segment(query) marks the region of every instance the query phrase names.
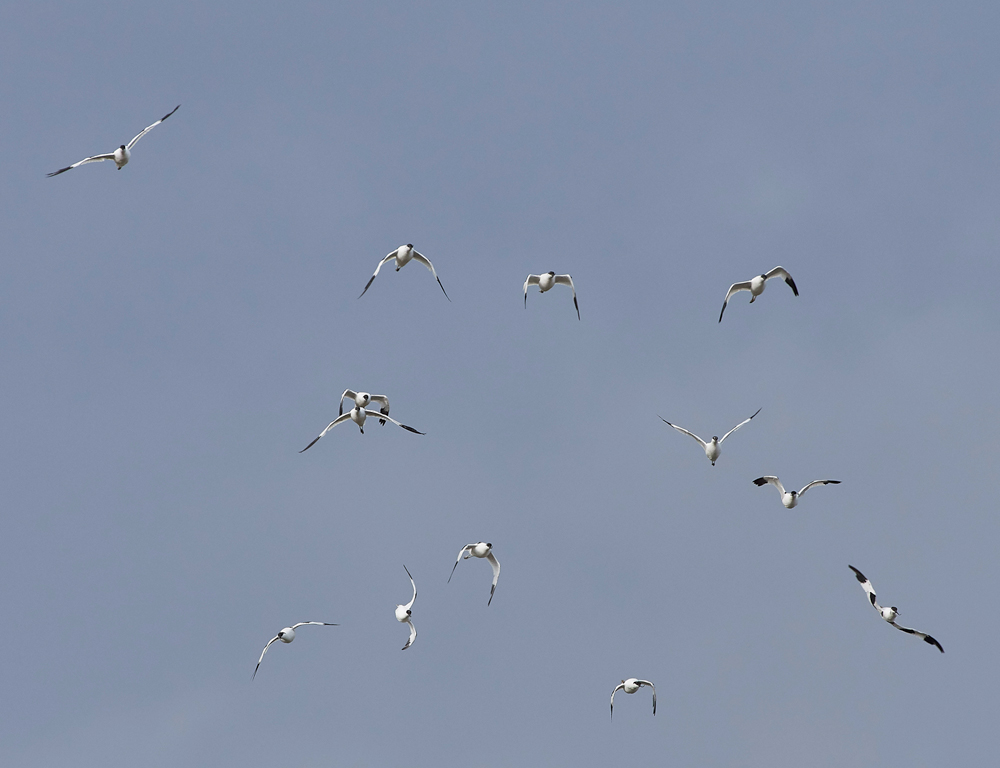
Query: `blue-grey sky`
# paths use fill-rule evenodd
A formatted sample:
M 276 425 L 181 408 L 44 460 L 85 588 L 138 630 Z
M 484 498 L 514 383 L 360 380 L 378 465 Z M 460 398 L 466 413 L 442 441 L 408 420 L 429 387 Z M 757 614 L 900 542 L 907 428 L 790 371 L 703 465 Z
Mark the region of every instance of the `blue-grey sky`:
M 997 755 L 997 455 L 999 177 L 998 8 L 992 3 L 718 3 L 98 4 L 36 3 L 0 7 L 0 129 L 7 158 L 0 179 L 0 349 L 3 410 L 0 588 L 6 658 L 0 670 L 0 757 L 20 766 L 602 766 L 618 764 L 755 767 L 985 765 Z M 304 455 L 298 453 L 333 417 L 346 387 L 389 395 L 393 416 L 428 434 L 341 425 Z M 867 603 L 847 564 L 861 568 L 903 623 L 934 634 L 945 654 L 885 625 Z M 136 145 L 130 165 L 92 164 L 51 179 L 44 174 L 124 142 L 179 103 L 180 110 Z M 716 322 L 728 286 L 779 264 L 795 276 L 800 298 L 776 281 L 752 307 L 741 293 Z M 362 300 L 357 298 L 379 259 L 407 241 L 431 258 L 452 302 L 419 264 L 382 272 Z M 728 440 L 717 466 L 657 415 L 704 435 L 721 434 L 761 407 L 760 415 Z M 488 564 L 470 559 L 445 583 L 460 547 L 488 539 L 504 569 L 491 607 Z M 790 511 L 752 478 L 776 473 L 791 486 L 833 477 Z M 524 275 L 551 270 L 574 276 L 582 321 L 564 287 L 522 298 Z M 283 626 L 311 619 L 341 626 L 302 628 L 294 645 L 275 644 L 250 682 L 260 648 Z M 607 703 L 615 684 L 634 675 L 657 683 L 658 713 L 651 717 L 648 690 Z M 411 595 L 404 562 L 418 584 L 413 648 L 392 610 Z

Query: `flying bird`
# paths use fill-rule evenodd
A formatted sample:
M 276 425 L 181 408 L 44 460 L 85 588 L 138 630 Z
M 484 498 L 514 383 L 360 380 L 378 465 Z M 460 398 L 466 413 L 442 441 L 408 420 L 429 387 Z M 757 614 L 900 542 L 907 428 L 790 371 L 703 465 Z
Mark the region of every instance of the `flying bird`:
M 279 640 L 284 643 L 291 643 L 295 638 L 296 634 L 295 629 L 301 626 L 308 625 L 339 626 L 337 624 L 322 622 L 311 621 L 309 622 L 301 622 L 289 627 L 283 629 L 273 638 L 269 641 L 263 650 L 253 674 L 252 679 L 253 680 L 264 656 L 271 644 Z
M 849 565 L 867 595 L 872 605 L 879 613 L 883 619 L 896 628 L 906 633 L 916 636 L 925 642 L 936 647 L 943 653 L 943 648 L 937 640 L 930 635 L 896 624 L 895 620 L 899 613 L 896 607 L 883 607 L 878 604 L 875 592 L 871 583 L 858 569 L 853 566 Z
M 721 438 L 713 436 L 711 440 L 706 442 L 701 438 L 693 433 L 660 417 L 662 421 L 676 430 L 690 436 L 696 440 L 704 450 L 713 467 L 721 452 L 721 444 L 731 434 L 750 421 L 758 414 L 761 409 L 758 409 L 752 416 L 738 424 L 728 432 Z
M 177 105 L 174 109 L 159 120 L 144 129 L 127 144 L 121 145 L 111 153 L 92 156 L 52 173 L 47 173 L 48 177 L 55 176 L 84 164 L 109 160 L 113 160 L 120 171 L 129 161 L 131 156 L 131 150 L 138 141 L 148 132 L 176 112 L 180 105 Z
M 526 307 L 527 290 L 529 285 L 538 285 L 541 294 L 547 291 L 557 284 L 561 284 L 568 285 L 573 292 L 573 297 L 574 305 L 578 314 L 578 320 L 580 319 L 580 315 L 577 301 L 577 297 L 574 284 L 570 275 L 557 275 L 552 271 L 539 275 L 528 274 L 523 287 L 525 306 Z
M 815 485 L 836 484 L 840 484 L 840 480 L 819 480 L 811 482 L 798 491 L 786 491 L 777 477 L 773 476 L 764 476 L 754 480 L 753 483 L 758 486 L 766 484 L 770 484 L 776 487 L 781 495 L 781 501 L 784 506 L 789 509 L 794 508 L 798 503 L 798 499 L 810 488 Z
M 390 417 L 384 412 L 378 412 L 369 410 L 355 406 L 347 413 L 342 413 L 333 421 L 308 445 L 299 452 L 305 452 L 329 432 L 333 428 L 337 425 L 345 422 L 350 419 L 359 425 L 362 434 L 365 421 L 368 416 L 376 418 L 382 423 L 386 420 L 390 421 L 406 430 L 416 434 L 424 435 L 425 434 L 411 427 L 401 423 Z
M 366 392 L 355 392 L 347 388 L 343 394 L 340 401 L 340 407 L 338 415 L 343 415 L 343 408 L 344 400 L 348 398 L 353 399 L 356 406 L 360 409 L 366 409 L 369 404 L 373 401 L 380 404 L 380 413 L 387 417 L 390 410 L 388 398 L 384 395 L 372 395 Z M 379 418 L 380 425 L 384 425 L 387 421 L 383 418 Z
M 639 690 L 642 686 L 649 686 L 652 690 L 652 712 L 655 717 L 656 709 L 656 697 L 655 686 L 651 682 L 634 678 L 626 680 L 622 680 L 620 684 L 615 688 L 611 696 L 611 716 L 613 720 L 613 709 L 614 697 L 618 690 L 623 690 L 628 694 L 633 694 Z
M 417 594 L 417 590 L 413 578 L 404 564 L 404 569 L 410 579 L 413 590 L 413 595 L 411 599 L 407 604 L 401 605 L 397 605 L 395 609 L 395 617 L 398 622 L 409 624 L 410 634 L 408 640 L 401 650 L 405 650 L 411 646 L 417 635 L 416 629 L 411 620 L 412 610 L 411 610 Z
M 425 257 L 414 249 L 413 244 L 407 244 L 401 246 L 383 258 L 379 263 L 374 273 L 368 282 L 359 298 L 363 296 L 370 286 L 379 272 L 382 266 L 391 260 L 395 259 L 396 264 L 395 268 L 397 272 L 412 259 L 426 266 L 430 271 L 438 283 L 448 300 L 450 300 L 431 262 Z
M 781 266 L 777 266 L 768 272 L 754 277 L 749 281 L 734 283 L 730 288 L 726 296 L 719 319 L 720 324 L 729 299 L 732 295 L 741 291 L 750 291 L 752 296 L 750 301 L 751 305 L 759 295 L 764 291 L 767 280 L 777 277 L 783 278 L 793 291 L 795 296 L 799 295 L 794 281 L 788 272 Z
M 486 558 L 492 566 L 493 578 L 490 597 L 488 602 L 488 606 L 490 605 L 497 583 L 501 567 L 498 561 L 492 553 L 492 544 L 487 542 L 480 542 L 472 544 L 466 545 L 459 553 L 448 581 L 449 583 L 460 560 L 469 558 L 470 556 L 478 558 Z

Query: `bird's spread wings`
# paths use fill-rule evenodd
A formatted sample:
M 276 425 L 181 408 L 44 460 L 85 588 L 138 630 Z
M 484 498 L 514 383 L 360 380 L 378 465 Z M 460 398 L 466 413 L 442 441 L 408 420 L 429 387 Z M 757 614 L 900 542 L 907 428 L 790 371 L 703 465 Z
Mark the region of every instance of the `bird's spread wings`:
M 719 445 L 730 435 L 741 427 L 746 424 L 750 421 L 759 413 L 761 409 L 758 409 L 752 416 L 740 423 L 734 427 L 721 438 L 719 440 Z
M 698 436 L 691 432 L 668 421 L 660 417 L 662 421 L 676 430 L 688 435 L 693 438 L 704 448 L 707 446 L 707 443 Z
M 292 625 L 291 629 L 296 629 L 301 626 L 308 625 L 338 626 L 338 624 L 332 623 L 312 621 L 302 622 Z
M 305 452 L 323 437 L 336 425 L 345 421 L 350 418 L 350 413 L 346 414 L 342 414 L 328 425 L 312 442 L 299 452 Z
M 765 279 L 770 279 L 774 277 L 782 277 L 792 290 L 795 296 L 799 295 L 797 288 L 794 281 L 788 272 L 782 266 L 777 266 L 764 275 Z
M 362 293 L 358 298 L 360 298 L 365 294 L 372 283 L 377 276 L 382 266 L 389 261 L 395 258 L 399 249 L 396 249 L 381 260 L 376 268 L 374 273 L 366 285 Z
M 871 583 L 858 569 L 851 565 L 848 566 L 854 573 L 857 579 L 868 596 L 869 600 L 874 608 L 881 614 L 881 607 L 877 602 L 875 592 Z
M 473 543 L 462 548 L 459 553 L 450 576 L 449 575 L 448 583 L 449 583 L 458 564 L 461 560 L 464 554 L 471 548 L 475 546 Z
M 411 646 L 417 635 L 417 632 L 413 623 L 409 618 L 403 623 L 407 623 L 409 625 L 410 633 L 409 637 L 406 643 L 401 650 L 405 650 Z
M 783 486 L 777 477 L 773 476 L 764 476 L 754 480 L 753 483 L 758 486 L 761 486 L 765 484 L 770 484 L 776 487 L 782 495 L 786 492 Z
M 47 176 L 50 177 L 55 176 L 84 164 L 108 160 L 113 160 L 115 156 L 114 153 L 108 153 L 89 157 L 71 165 L 58 170 L 56 172 L 48 173 Z
M 144 136 L 145 134 L 168 118 L 175 112 L 176 112 L 180 105 L 177 105 L 174 109 L 159 120 L 144 129 L 131 140 L 127 145 L 127 149 L 131 150 L 138 140 Z
M 810 488 L 816 485 L 835 484 L 840 484 L 841 481 L 835 480 L 819 480 L 811 482 L 801 489 L 798 493 L 800 497 Z
M 493 572 L 493 578 L 490 598 L 488 602 L 488 606 L 490 605 L 494 594 L 501 568 L 499 563 L 491 551 L 487 554 L 486 558 L 491 564 Z
M 925 642 L 934 646 L 937 647 L 940 652 L 944 653 L 943 648 L 937 640 L 928 634 L 917 631 L 913 629 L 904 627 L 897 624 L 894 622 L 888 622 L 898 629 L 909 634 L 917 636 Z
M 751 281 L 745 281 L 732 284 L 732 285 L 727 293 L 722 309 L 720 313 L 719 322 L 721 323 L 722 318 L 729 299 L 735 293 L 746 290 L 751 290 Z
M 390 408 L 389 401 L 387 397 L 383 395 L 370 395 L 370 401 L 380 403 L 380 413 L 387 417 L 391 409 Z M 386 422 L 386 418 L 380 418 L 379 421 L 380 425 L 384 425 Z
M 578 314 L 578 321 L 580 318 L 579 307 L 578 307 L 576 291 L 571 276 L 567 274 L 568 275 L 556 275 L 553 281 L 557 284 L 562 284 L 570 286 L 573 292 L 574 305 Z
M 380 422 L 384 419 L 390 421 L 404 429 L 417 434 L 423 435 L 425 434 L 411 427 L 401 423 L 390 417 L 384 412 L 378 412 L 365 409 L 367 416 L 378 418 Z
M 624 681 L 617 686 L 615 688 L 612 693 L 610 705 L 611 709 L 611 716 L 613 720 L 613 707 L 614 697 L 618 690 L 624 689 Z
M 413 595 L 410 602 L 402 606 L 407 610 L 411 609 L 417 595 L 417 589 L 414 581 L 404 563 L 404 569 L 410 579 L 413 590 Z
M 414 249 L 412 258 L 417 261 L 425 265 L 429 269 L 443 291 L 445 296 L 450 300 L 433 266 L 429 260 Z
M 263 650 L 253 673 L 252 680 L 254 679 L 257 671 L 263 658 L 271 644 L 272 644 L 280 638 L 277 635 L 269 641 Z

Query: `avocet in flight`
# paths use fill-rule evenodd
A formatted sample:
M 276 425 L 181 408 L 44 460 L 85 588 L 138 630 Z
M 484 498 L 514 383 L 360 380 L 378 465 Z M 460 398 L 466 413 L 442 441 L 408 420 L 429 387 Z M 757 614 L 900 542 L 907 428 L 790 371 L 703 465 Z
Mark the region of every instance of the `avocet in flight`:
M 308 625 L 337 626 L 339 624 L 311 621 L 297 623 L 290 627 L 284 628 L 273 638 L 269 641 L 263 650 L 253 674 L 252 679 L 254 679 L 257 671 L 258 670 L 263 658 L 271 644 L 279 640 L 287 644 L 292 642 L 295 638 L 296 634 L 295 629 L 301 626 Z
M 449 583 L 459 562 L 463 559 L 468 559 L 469 557 L 484 558 L 491 564 L 493 573 L 493 578 L 490 597 L 488 601 L 488 606 L 490 605 L 494 594 L 500 572 L 500 564 L 492 552 L 492 544 L 487 542 L 479 542 L 473 544 L 465 545 L 459 553 L 448 581 Z
M 794 281 L 788 272 L 781 266 L 777 266 L 768 272 L 754 277 L 748 281 L 734 283 L 727 293 L 719 318 L 720 323 L 730 297 L 736 293 L 743 291 L 750 291 L 752 296 L 750 301 L 751 305 L 765 289 L 767 280 L 777 277 L 782 277 L 792 290 L 795 296 L 799 295 Z
M 395 269 L 397 272 L 408 263 L 411 259 L 425 265 L 429 270 L 437 281 L 445 296 L 450 300 L 431 262 L 424 256 L 415 250 L 412 244 L 405 244 L 390 253 L 380 261 L 374 273 L 368 282 L 359 298 L 365 294 L 372 283 L 377 276 L 382 266 L 390 261 L 395 260 L 396 264 Z
M 676 430 L 692 437 L 699 443 L 705 452 L 713 467 L 721 452 L 721 444 L 731 434 L 750 421 L 758 414 L 761 409 L 758 409 L 752 416 L 738 424 L 728 432 L 721 438 L 714 435 L 710 441 L 706 441 L 693 433 L 660 417 L 662 421 Z
M 875 592 L 871 583 L 858 569 L 853 566 L 849 565 L 867 595 L 872 605 L 879 613 L 884 620 L 896 628 L 906 633 L 913 635 L 934 646 L 943 653 L 943 648 L 937 640 L 928 634 L 898 625 L 895 620 L 899 613 L 896 607 L 883 607 L 878 604 Z
M 810 488 L 817 485 L 834 484 L 840 484 L 840 480 L 819 480 L 811 482 L 798 491 L 786 491 L 777 477 L 773 476 L 764 476 L 754 480 L 753 483 L 759 487 L 765 484 L 770 484 L 776 487 L 781 495 L 781 501 L 784 506 L 789 509 L 794 508 L 798 503 L 799 498 Z
M 525 306 L 529 285 L 537 285 L 542 293 L 546 292 L 551 289 L 554 285 L 561 284 L 567 285 L 572 289 L 574 305 L 578 314 L 578 321 L 580 316 L 576 293 L 574 284 L 570 275 L 557 275 L 551 271 L 540 275 L 529 274 L 523 286 Z
M 634 678 L 626 680 L 622 680 L 620 684 L 615 688 L 611 696 L 611 716 L 613 720 L 613 709 L 614 697 L 618 690 L 623 690 L 628 694 L 635 694 L 642 686 L 649 686 L 652 690 L 652 712 L 655 717 L 656 709 L 656 697 L 655 686 L 651 682 Z
M 410 634 L 408 640 L 401 650 L 405 650 L 411 646 L 417 635 L 416 629 L 412 622 L 412 608 L 417 594 L 417 590 L 413 578 L 404 564 L 404 569 L 410 579 L 413 591 L 413 595 L 410 601 L 406 604 L 397 604 L 395 611 L 396 620 L 409 625 Z

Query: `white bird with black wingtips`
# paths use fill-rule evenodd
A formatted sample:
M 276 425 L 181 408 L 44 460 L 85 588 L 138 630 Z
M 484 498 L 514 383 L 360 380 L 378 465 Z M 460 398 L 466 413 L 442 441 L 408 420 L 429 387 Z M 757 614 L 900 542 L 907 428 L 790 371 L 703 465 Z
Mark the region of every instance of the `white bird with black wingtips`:
M 883 607 L 878 604 L 875 592 L 871 583 L 858 569 L 849 564 L 849 568 L 854 572 L 857 579 L 868 596 L 870 602 L 884 620 L 896 628 L 906 633 L 913 635 L 934 646 L 943 653 L 943 648 L 937 640 L 930 635 L 896 624 L 895 620 L 899 613 L 896 607 Z
M 652 690 L 652 712 L 655 717 L 656 710 L 656 697 L 655 686 L 651 682 L 634 678 L 626 680 L 622 680 L 620 684 L 615 688 L 611 696 L 611 716 L 613 720 L 613 711 L 614 697 L 618 690 L 623 690 L 628 694 L 635 694 L 642 686 L 649 686 Z
M 741 427 L 749 422 L 762 410 L 758 409 L 752 416 L 738 424 L 728 432 L 721 438 L 714 435 L 710 441 L 705 441 L 701 438 L 693 433 L 660 417 L 662 421 L 676 430 L 685 434 L 693 438 L 701 445 L 713 467 L 721 452 L 721 445 L 726 438 Z
M 301 622 L 289 627 L 284 628 L 273 638 L 269 641 L 263 650 L 253 674 L 252 679 L 254 679 L 257 671 L 258 670 L 263 658 L 271 644 L 279 640 L 284 643 L 291 643 L 295 638 L 296 634 L 295 630 L 300 626 L 309 625 L 338 626 L 338 624 L 322 622 L 311 621 L 309 622 Z
M 410 634 L 408 640 L 401 650 L 405 650 L 411 646 L 417 635 L 416 629 L 412 622 L 412 608 L 417 594 L 417 590 L 413 579 L 404 563 L 404 569 L 410 579 L 413 590 L 413 595 L 410 601 L 406 604 L 397 604 L 395 611 L 395 617 L 398 622 L 409 624 Z
M 424 256 L 415 250 L 412 244 L 407 244 L 401 246 L 383 258 L 379 263 L 373 275 L 368 282 L 359 298 L 365 294 L 372 283 L 377 276 L 382 266 L 391 260 L 395 260 L 396 264 L 395 269 L 397 272 L 408 263 L 411 259 L 420 263 L 427 267 L 437 281 L 445 296 L 450 300 L 431 262 Z
M 131 156 L 131 150 L 138 141 L 148 132 L 176 112 L 180 105 L 177 105 L 174 109 L 159 120 L 144 129 L 127 144 L 122 145 L 111 153 L 92 156 L 52 173 L 46 175 L 50 177 L 60 174 L 84 164 L 109 160 L 113 160 L 120 171 L 129 161 Z
M 777 266 L 768 272 L 757 276 L 748 281 L 734 283 L 727 293 L 719 318 L 720 323 L 730 297 L 736 293 L 743 291 L 751 292 L 751 305 L 758 296 L 765 290 L 767 280 L 780 276 L 789 286 L 797 298 L 799 294 L 794 281 L 788 272 L 781 266 Z
M 840 480 L 817 480 L 811 482 L 798 491 L 786 491 L 780 481 L 776 476 L 764 476 L 754 480 L 753 483 L 759 487 L 765 484 L 769 484 L 775 486 L 781 495 L 781 501 L 784 506 L 789 509 L 794 508 L 798 503 L 799 498 L 810 488 L 817 485 L 836 484 L 840 484 Z
M 524 293 L 525 309 L 528 290 L 529 285 L 537 285 L 542 293 L 546 292 L 551 289 L 554 285 L 561 284 L 567 285 L 572 289 L 574 305 L 578 314 L 578 321 L 580 316 L 576 293 L 574 284 L 570 275 L 557 275 L 551 271 L 540 275 L 529 274 L 527 277 L 523 287 Z
M 382 424 L 386 420 L 390 421 L 404 429 L 413 433 L 423 435 L 425 434 L 411 427 L 401 423 L 390 417 L 384 412 L 378 412 L 369 410 L 356 406 L 347 413 L 342 413 L 323 430 L 313 441 L 300 451 L 300 453 L 304 452 L 310 448 L 338 424 L 344 423 L 349 420 L 353 421 L 359 426 L 362 435 L 364 433 L 363 428 L 367 417 L 378 418 Z
M 492 598 L 495 591 L 501 567 L 498 561 L 492 552 L 492 544 L 487 542 L 479 542 L 467 545 L 460 550 L 454 566 L 448 581 L 449 583 L 459 562 L 463 559 L 468 559 L 469 557 L 484 558 L 488 560 L 492 567 L 493 574 L 493 578 L 490 597 L 488 601 L 488 606 L 491 604 Z

